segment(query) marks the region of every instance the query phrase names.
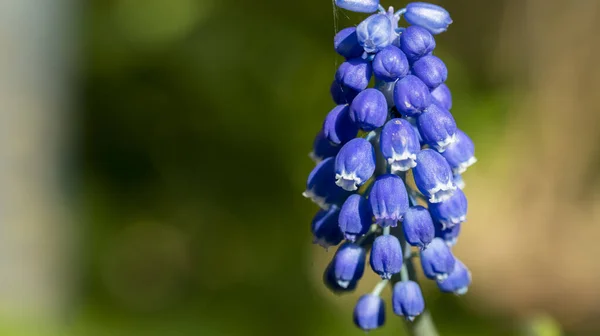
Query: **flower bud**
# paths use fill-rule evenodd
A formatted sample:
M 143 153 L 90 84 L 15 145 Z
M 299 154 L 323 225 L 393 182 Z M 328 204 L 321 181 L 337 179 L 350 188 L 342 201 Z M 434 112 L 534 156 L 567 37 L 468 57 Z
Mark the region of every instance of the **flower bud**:
M 339 83 L 335 80 L 333 80 L 330 90 L 331 95 L 334 102 L 339 105 L 344 104 L 350 104 L 356 96 L 358 92 L 347 87 Z
M 354 242 L 356 238 L 367 233 L 372 223 L 372 214 L 371 207 L 367 199 L 358 194 L 353 194 L 343 204 L 339 214 L 338 221 L 339 226 L 338 227 L 344 235 L 347 240 Z
M 474 164 L 477 160 L 474 156 L 474 145 L 471 139 L 462 131 L 457 129 L 455 136 L 455 141 L 446 148 L 442 155 L 448 162 L 455 174 L 460 174 L 466 171 L 468 167 Z
M 418 134 L 413 127 L 407 120 L 399 118 L 395 118 L 386 123 L 382 130 L 380 138 L 380 146 L 382 154 L 390 166 L 392 173 L 408 170 L 416 165 L 416 155 L 420 150 L 420 144 Z
M 386 81 L 391 82 L 404 77 L 409 73 L 409 66 L 408 61 L 404 53 L 397 47 L 393 45 L 389 45 L 377 53 L 374 58 L 372 65 L 374 74 L 376 78 Z
M 309 156 L 314 162 L 318 163 L 322 160 L 329 157 L 335 156 L 341 147 L 331 144 L 325 136 L 321 130 L 316 136 L 313 142 L 313 149 L 310 154 L 309 152 Z
M 302 196 L 310 199 L 322 208 L 327 210 L 333 204 L 338 204 L 345 200 L 349 194 L 348 192 L 343 190 L 336 186 L 335 173 L 335 159 L 331 157 L 319 162 L 309 175 L 307 180 L 306 189 Z
M 436 223 L 435 226 L 436 232 L 435 236 L 440 238 L 444 240 L 448 246 L 452 247 L 453 246 L 457 243 L 460 232 L 461 224 L 454 225 L 453 227 L 444 229 L 441 223 Z
M 466 197 L 461 189 L 456 189 L 450 198 L 437 203 L 430 203 L 429 208 L 432 218 L 442 224 L 443 228 L 450 228 L 465 221 L 467 212 L 467 201 Z
M 363 54 L 363 50 L 362 46 L 358 43 L 358 39 L 355 27 L 349 27 L 339 31 L 334 38 L 334 47 L 337 53 L 344 57 L 348 59 L 353 58 L 359 57 Z
M 402 267 L 403 261 L 402 248 L 398 238 L 392 235 L 381 235 L 374 240 L 370 256 L 370 263 L 374 272 L 380 275 L 382 279 L 390 279 L 392 275 L 400 272 Z
M 406 241 L 411 245 L 419 247 L 422 249 L 426 248 L 433 239 L 435 235 L 435 228 L 430 214 L 428 210 L 421 206 L 415 206 L 410 208 L 406 211 L 402 225 Z
M 408 4 L 406 7 L 406 11 L 404 15 L 405 20 L 412 25 L 423 27 L 433 34 L 443 33 L 452 22 L 449 13 L 443 8 L 437 5 L 421 2 L 414 2 Z
M 431 279 L 442 279 L 448 276 L 449 273 L 453 270 L 455 263 L 455 259 L 450 249 L 442 239 L 438 238 L 434 238 L 427 248 L 420 252 L 421 265 L 425 276 Z
M 425 306 L 424 298 L 419 286 L 416 282 L 408 280 L 410 281 L 404 281 L 398 282 L 394 285 L 392 293 L 392 304 L 395 315 L 404 316 L 407 320 L 412 321 L 425 310 Z
M 453 176 L 450 167 L 444 158 L 438 153 L 431 149 L 427 149 L 420 151 L 417 155 L 417 164 L 413 170 L 413 174 L 416 186 L 422 194 L 429 198 L 429 202 L 434 203 L 440 202 L 449 198 L 456 189 L 456 187 L 453 183 Z
M 356 288 L 358 282 L 356 281 L 350 282 L 346 288 L 340 286 L 337 281 L 335 277 L 335 272 L 333 262 L 330 262 L 326 268 L 323 274 L 323 282 L 327 288 L 329 288 L 333 293 L 338 294 L 342 294 L 346 293 L 351 292 Z
M 340 65 L 335 74 L 335 80 L 339 83 L 355 91 L 362 91 L 368 86 L 372 73 L 372 68 L 370 62 L 361 58 L 354 58 L 348 60 Z
M 409 26 L 404 30 L 400 36 L 400 48 L 405 54 L 408 60 L 412 63 L 420 58 L 432 53 L 436 46 L 436 43 L 434 38 L 428 30 L 418 26 Z
M 342 146 L 335 159 L 335 183 L 340 187 L 346 190 L 351 191 L 357 190 L 359 186 L 365 183 L 373 174 L 375 170 L 376 164 L 375 152 L 370 142 L 362 138 L 355 138 Z
M 408 197 L 405 185 L 401 178 L 392 174 L 378 176 L 373 185 L 369 194 L 369 199 L 376 223 L 383 227 L 389 226 L 393 227 L 397 226 L 397 221 L 402 220 L 404 214 L 409 206 Z
M 355 12 L 366 13 L 371 13 L 377 11 L 379 6 L 379 0 L 335 0 L 335 5 L 343 9 Z
M 361 247 L 352 243 L 345 243 L 340 246 L 333 259 L 333 265 L 335 278 L 339 286 L 343 288 L 348 288 L 352 282 L 356 282 L 363 276 L 365 264 L 366 254 L 365 250 Z
M 396 36 L 393 29 L 393 25 L 389 17 L 384 14 L 374 14 L 367 18 L 358 25 L 356 30 L 359 44 L 364 48 L 365 52 L 370 53 L 375 53 L 390 45 Z
M 436 103 L 440 106 L 448 110 L 450 110 L 452 106 L 452 98 L 451 93 L 448 87 L 445 83 L 441 83 L 438 87 L 431 91 L 431 93 L 434 103 Z
M 468 269 L 460 260 L 456 259 L 456 261 L 452 271 L 448 275 L 445 279 L 438 279 L 437 283 L 439 288 L 442 292 L 446 292 L 453 293 L 458 295 L 462 295 L 466 293 L 471 282 L 471 273 Z
M 417 121 L 419 130 L 424 141 L 430 146 L 441 152 L 442 152 L 451 144 L 456 140 L 456 133 L 457 127 L 454 119 L 449 111 L 435 104 L 431 104 L 419 117 Z
M 319 210 L 313 219 L 311 229 L 313 236 L 313 243 L 317 244 L 325 248 L 337 245 L 342 241 L 343 235 L 337 223 L 338 217 L 340 210 L 334 206 L 327 210 Z
M 448 71 L 443 61 L 437 57 L 432 55 L 427 55 L 414 62 L 412 69 L 412 73 L 417 77 L 423 81 L 429 88 L 434 89 L 446 81 L 448 75 Z
M 360 297 L 354 309 L 354 324 L 361 329 L 366 331 L 375 329 L 382 326 L 385 322 L 385 305 L 383 299 L 377 295 L 371 294 L 367 294 Z
M 352 102 L 349 115 L 352 121 L 361 129 L 365 131 L 370 131 L 383 126 L 387 118 L 388 110 L 386 99 L 383 93 L 376 89 L 372 88 L 368 88 L 358 94 Z
M 431 105 L 431 95 L 428 87 L 417 77 L 412 75 L 409 75 L 397 81 L 394 90 L 394 99 L 395 105 L 399 112 L 407 116 L 417 116 L 423 112 L 427 107 Z
M 358 128 L 352 120 L 351 121 L 348 105 L 338 105 L 331 110 L 326 117 L 323 126 L 323 133 L 329 141 L 336 145 L 344 144 L 357 136 Z

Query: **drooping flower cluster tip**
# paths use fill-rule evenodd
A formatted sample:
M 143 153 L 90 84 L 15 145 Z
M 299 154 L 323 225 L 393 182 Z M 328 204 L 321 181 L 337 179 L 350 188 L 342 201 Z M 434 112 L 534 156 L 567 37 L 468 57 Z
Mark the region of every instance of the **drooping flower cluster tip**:
M 382 278 L 382 283 L 370 293 L 359 298 L 354 311 L 354 323 L 363 330 L 379 328 L 385 321 L 385 301 L 381 296 L 381 289 L 389 283 L 393 285 L 391 302 L 394 313 L 411 321 L 424 312 L 425 304 L 421 290 L 414 275 L 409 274 L 407 266 L 417 255 L 426 278 L 436 281 L 440 291 L 464 295 L 471 281 L 471 275 L 466 266 L 451 253 L 467 214 L 467 200 L 462 190 L 464 184 L 461 174 L 475 162 L 473 141 L 456 124 L 451 112 L 453 96 L 445 83 L 449 73 L 443 61 L 434 54 L 436 43 L 434 35 L 444 32 L 452 22 L 449 13 L 440 6 L 416 1 L 395 12 L 392 6 L 386 11 L 377 0 L 335 0 L 335 5 L 346 10 L 363 13 L 373 13 L 356 26 L 340 30 L 334 37 L 334 50 L 346 60 L 336 70 L 330 92 L 336 106 L 326 115 L 321 129 L 314 140 L 310 156 L 317 164 L 309 175 L 304 195 L 320 207 L 312 222 L 314 242 L 324 247 L 339 246 L 323 277 L 326 286 L 336 293 L 352 292 L 363 275 L 368 254 L 371 269 Z M 399 27 L 402 17 L 408 23 L 408 27 Z

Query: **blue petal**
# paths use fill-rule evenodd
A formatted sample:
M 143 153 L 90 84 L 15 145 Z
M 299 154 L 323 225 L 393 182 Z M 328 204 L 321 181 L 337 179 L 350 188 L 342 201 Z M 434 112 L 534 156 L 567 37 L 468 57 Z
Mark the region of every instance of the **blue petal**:
M 423 27 L 433 34 L 438 34 L 445 31 L 452 21 L 448 12 L 443 8 L 437 5 L 421 2 L 416 2 L 410 3 L 406 6 L 406 11 L 404 15 L 405 20 L 412 25 Z
M 425 310 L 425 304 L 422 292 L 419 286 L 416 282 L 408 280 L 410 281 L 402 281 L 395 284 L 392 293 L 392 303 L 395 314 L 402 316 L 411 321 Z
M 355 307 L 353 319 L 355 324 L 360 328 L 366 331 L 375 329 L 381 326 L 385 323 L 385 305 L 383 299 L 377 295 L 371 294 L 367 294 L 360 297 Z
M 401 270 L 403 262 L 402 248 L 398 238 L 392 235 L 381 235 L 374 240 L 370 257 L 370 263 L 374 272 L 378 274 L 384 279 L 390 279 L 392 275 L 399 273 Z
M 371 13 L 377 11 L 379 6 L 379 0 L 335 0 L 335 5 L 341 8 L 351 11 L 365 13 Z

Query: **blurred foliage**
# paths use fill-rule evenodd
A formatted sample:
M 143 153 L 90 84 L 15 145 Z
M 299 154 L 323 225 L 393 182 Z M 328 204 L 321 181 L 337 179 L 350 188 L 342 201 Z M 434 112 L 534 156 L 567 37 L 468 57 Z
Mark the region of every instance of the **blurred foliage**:
M 332 106 L 328 90 L 339 59 L 332 50 L 335 19 L 337 29 L 359 21 L 360 17 L 332 10 L 331 1 L 133 0 L 91 0 L 84 13 L 82 86 L 83 90 L 81 155 L 83 163 L 85 233 L 80 294 L 71 326 L 77 335 L 363 335 L 351 324 L 351 306 L 340 308 L 332 296 L 323 294 L 312 266 L 315 248 L 311 246 L 309 223 L 317 208 L 300 196 L 312 162 L 306 157 L 323 117 Z M 439 51 L 451 71 L 449 82 L 455 97 L 454 112 L 460 125 L 476 139 L 480 158 L 494 150 L 494 136 L 501 132 L 507 104 L 501 89 L 488 81 L 480 66 L 463 58 L 472 53 L 450 44 L 460 40 L 451 29 L 461 23 L 456 20 L 452 28 L 438 39 Z M 427 299 L 442 335 L 505 335 L 517 325 L 493 314 L 469 309 L 470 297 L 441 296 L 432 290 Z M 387 327 L 372 334 L 398 335 L 403 323 L 389 312 Z M 448 7 L 464 19 L 459 4 L 449 3 Z

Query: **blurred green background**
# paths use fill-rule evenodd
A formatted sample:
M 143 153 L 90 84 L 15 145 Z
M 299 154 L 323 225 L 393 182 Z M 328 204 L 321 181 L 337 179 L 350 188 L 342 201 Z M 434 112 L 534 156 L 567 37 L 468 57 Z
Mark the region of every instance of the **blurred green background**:
M 56 257 L 68 270 L 68 281 L 57 284 L 62 290 L 58 317 L 51 317 L 47 333 L 60 335 L 364 335 L 352 325 L 351 312 L 357 296 L 373 287 L 374 276 L 352 296 L 342 298 L 329 293 L 320 283 L 321 273 L 331 253 L 311 245 L 310 221 L 318 208 L 300 195 L 313 164 L 307 155 L 324 116 L 333 106 L 328 89 L 340 59 L 331 48 L 334 31 L 359 23 L 363 16 L 333 9 L 331 1 L 219 0 L 93 0 L 81 3 L 61 2 L 69 20 L 54 22 L 65 29 L 50 38 L 71 40 L 73 59 L 67 66 L 73 75 L 66 96 L 65 137 L 60 182 L 68 188 L 58 188 L 71 223 L 68 257 Z M 455 21 L 446 33 L 438 35 L 436 53 L 447 63 L 454 100 L 453 113 L 460 127 L 472 136 L 477 148 L 478 166 L 466 175 L 467 193 L 476 200 L 470 205 L 476 219 L 470 221 L 461 254 L 473 261 L 473 290 L 464 297 L 441 295 L 428 283 L 425 294 L 441 335 L 560 335 L 555 323 L 563 323 L 568 333 L 598 335 L 597 311 L 587 306 L 588 315 L 579 319 L 569 315 L 569 301 L 546 295 L 520 301 L 528 289 L 491 281 L 493 271 L 518 282 L 531 280 L 532 286 L 540 289 L 552 275 L 537 280 L 503 265 L 517 263 L 530 254 L 533 265 L 543 265 L 549 256 L 531 248 L 549 240 L 537 234 L 519 252 L 500 259 L 485 259 L 485 251 L 513 249 L 496 245 L 493 230 L 510 221 L 515 237 L 530 220 L 521 216 L 537 210 L 514 212 L 522 220 L 506 219 L 496 200 L 512 198 L 507 181 L 522 186 L 503 166 L 512 166 L 517 139 L 527 139 L 529 125 L 560 125 L 546 116 L 553 113 L 564 115 L 566 107 L 549 110 L 537 106 L 539 87 L 529 74 L 554 49 L 539 51 L 541 40 L 557 35 L 539 27 L 556 20 L 570 26 L 598 21 L 598 0 L 572 2 L 447 0 L 435 2 L 447 8 Z M 402 321 L 388 310 L 387 325 L 369 335 L 403 335 Z M 582 28 L 589 36 L 586 46 L 597 47 L 597 25 Z M 520 158 L 529 165 L 547 167 L 527 151 Z M 47 324 L 24 322 L 32 335 L 46 334 L 39 328 Z M 477 199 L 491 190 L 501 190 L 479 208 Z M 569 107 L 588 116 L 596 114 L 598 104 L 584 108 Z M 20 334 L 20 323 L 12 330 L 11 314 L 7 314 L 7 335 Z M 537 148 L 554 137 L 539 137 L 530 140 Z M 598 223 L 596 214 L 580 216 L 588 225 Z M 585 296 L 595 290 L 569 286 Z M 544 84 L 560 81 L 559 75 L 543 79 Z M 383 1 L 383 5 L 401 7 L 403 2 Z M 555 14 L 571 11 L 571 16 L 557 18 Z M 572 57 L 567 53 L 558 55 L 559 61 Z M 552 162 L 565 159 L 548 154 Z M 557 173 L 543 182 L 558 180 Z M 595 116 L 588 124 L 600 125 Z M 583 19 L 578 13 L 593 13 Z

